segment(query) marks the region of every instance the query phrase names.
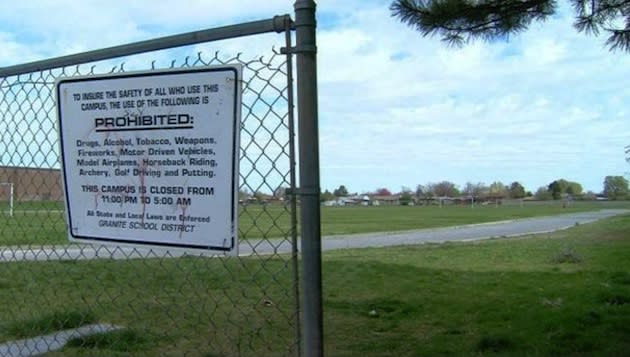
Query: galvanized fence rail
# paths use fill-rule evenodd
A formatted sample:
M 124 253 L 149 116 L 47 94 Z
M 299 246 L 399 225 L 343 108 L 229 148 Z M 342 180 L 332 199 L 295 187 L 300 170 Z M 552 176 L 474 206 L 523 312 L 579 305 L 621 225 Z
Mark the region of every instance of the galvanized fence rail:
M 0 356 L 56 355 L 243 356 L 314 356 L 322 354 L 321 285 L 319 242 L 319 177 L 318 164 L 314 2 L 296 1 L 296 22 L 286 15 L 266 20 L 172 36 L 0 69 L 0 231 Z M 225 257 L 216 253 L 175 249 L 89 244 L 68 244 L 60 172 L 59 137 L 55 98 L 55 82 L 57 78 L 126 72 L 133 62 L 133 70 L 152 70 L 234 64 L 243 65 L 242 118 L 240 127 L 239 216 L 240 257 Z M 265 54 L 223 54 L 218 45 L 215 52 L 194 52 L 192 45 L 277 32 L 277 45 Z M 297 189 L 293 107 L 293 56 L 297 57 L 298 112 L 300 117 L 300 174 L 302 189 Z M 178 48 L 170 64 L 161 66 L 154 61 L 141 65 L 135 55 Z M 302 214 L 302 270 L 309 275 L 301 285 L 298 279 L 297 209 L 299 196 Z M 304 289 L 304 319 L 300 307 L 300 289 Z M 306 346 L 301 347 L 302 325 L 305 331 Z M 294 28 L 298 30 L 296 45 L 291 44 Z

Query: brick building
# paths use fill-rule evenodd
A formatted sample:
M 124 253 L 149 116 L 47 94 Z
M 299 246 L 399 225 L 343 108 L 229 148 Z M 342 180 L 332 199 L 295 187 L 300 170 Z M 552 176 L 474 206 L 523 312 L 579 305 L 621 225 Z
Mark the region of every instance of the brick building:
M 34 168 L 22 167 L 0 166 L 0 183 L 12 183 L 14 190 L 14 199 L 17 201 L 59 201 L 63 200 L 63 193 L 61 177 L 61 173 L 59 169 Z M 4 191 L 0 197 L 1 201 L 4 197 Z

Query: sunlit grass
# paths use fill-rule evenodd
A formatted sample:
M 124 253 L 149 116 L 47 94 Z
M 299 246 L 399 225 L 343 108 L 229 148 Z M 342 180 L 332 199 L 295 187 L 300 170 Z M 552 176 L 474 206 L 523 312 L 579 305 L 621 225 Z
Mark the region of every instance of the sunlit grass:
M 621 216 L 559 232 L 532 237 L 386 248 L 373 248 L 325 252 L 323 264 L 326 356 L 624 356 L 630 348 L 630 216 Z M 160 356 L 290 356 L 295 339 L 292 276 L 284 256 L 264 258 L 183 258 L 118 261 L 30 262 L 0 264 L 0 319 L 5 326 L 31 326 L 33 321 L 49 321 L 49 316 L 64 316 L 63 311 L 78 311 L 88 317 L 85 321 L 115 324 L 128 330 L 79 341 L 48 356 Z M 0 338 L 5 341 L 19 335 L 3 329 Z M 557 259 L 573 255 L 580 259 Z

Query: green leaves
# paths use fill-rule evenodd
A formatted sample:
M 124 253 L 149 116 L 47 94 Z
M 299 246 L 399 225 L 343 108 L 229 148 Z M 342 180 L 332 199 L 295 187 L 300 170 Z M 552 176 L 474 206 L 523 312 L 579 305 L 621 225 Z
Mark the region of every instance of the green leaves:
M 425 37 L 439 34 L 446 43 L 460 46 L 472 40 L 479 39 L 488 40 L 506 39 L 510 36 L 526 30 L 532 22 L 543 21 L 556 12 L 558 3 L 553 0 L 394 0 L 390 7 L 392 15 L 404 23 L 416 29 Z M 630 52 L 630 1 L 626 0 L 570 0 L 577 15 L 573 26 L 580 32 L 597 36 L 602 30 L 610 34 L 606 42 L 611 51 L 618 50 Z
M 510 35 L 525 30 L 532 21 L 542 21 L 555 12 L 556 2 L 549 0 L 490 0 L 482 1 L 460 0 L 398 0 L 393 2 L 390 8 L 394 17 L 398 17 L 401 21 L 415 28 L 425 36 L 434 35 L 442 35 L 442 40 L 452 45 L 461 45 L 473 39 L 492 40 L 506 38 Z

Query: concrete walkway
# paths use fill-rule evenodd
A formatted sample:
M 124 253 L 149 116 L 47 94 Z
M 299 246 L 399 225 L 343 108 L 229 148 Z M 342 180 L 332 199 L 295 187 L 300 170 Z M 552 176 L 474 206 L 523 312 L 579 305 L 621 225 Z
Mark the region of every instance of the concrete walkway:
M 35 356 L 62 349 L 70 340 L 81 337 L 84 337 L 96 334 L 101 334 L 119 329 L 122 327 L 106 324 L 96 324 L 84 326 L 79 328 L 66 330 L 22 340 L 12 341 L 6 343 L 0 344 L 0 357 L 26 357 Z

